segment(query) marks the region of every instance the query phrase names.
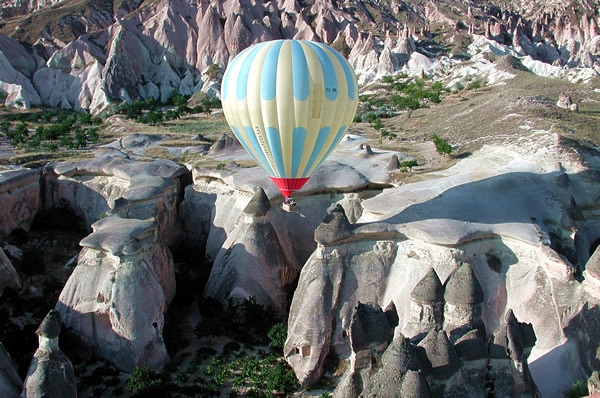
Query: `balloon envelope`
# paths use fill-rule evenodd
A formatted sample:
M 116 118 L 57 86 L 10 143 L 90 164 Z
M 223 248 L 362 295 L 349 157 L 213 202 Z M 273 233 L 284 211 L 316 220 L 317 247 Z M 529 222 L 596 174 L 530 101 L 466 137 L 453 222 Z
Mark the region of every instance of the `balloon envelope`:
M 325 44 L 307 41 L 277 40 L 259 43 L 248 48 L 235 57 L 229 65 L 223 77 L 221 93 L 224 114 L 233 132 L 243 146 L 272 179 L 286 198 L 294 191 L 300 189 L 320 164 L 325 160 L 342 138 L 355 115 L 358 103 L 358 87 L 353 69 L 339 53 Z

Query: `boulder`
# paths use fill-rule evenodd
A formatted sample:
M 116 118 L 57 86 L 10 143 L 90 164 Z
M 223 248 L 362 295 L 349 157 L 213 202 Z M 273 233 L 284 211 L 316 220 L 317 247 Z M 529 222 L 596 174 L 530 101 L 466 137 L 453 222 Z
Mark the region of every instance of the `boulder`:
M 8 398 L 15 398 L 19 397 L 22 388 L 23 382 L 17 372 L 16 367 L 12 359 L 2 343 L 0 341 L 0 396 Z
M 58 345 L 58 340 L 61 329 L 61 318 L 59 313 L 55 310 L 51 310 L 42 322 L 36 332 L 39 338 L 39 346 L 35 353 L 27 374 L 23 387 L 22 398 L 38 398 L 53 397 L 76 398 L 77 394 L 76 381 L 72 364 L 68 358 L 60 349 Z
M 344 240 L 352 235 L 352 227 L 347 218 L 344 210 L 342 206 L 338 204 L 325 218 L 321 224 L 317 228 L 314 233 L 315 241 L 322 245 L 326 246 Z
M 82 250 L 79 256 L 77 265 L 61 293 L 56 308 L 61 314 L 65 324 L 71 328 L 102 357 L 114 363 L 121 369 L 130 372 L 136 365 L 147 364 L 157 370 L 169 360 L 162 337 L 165 310 L 175 294 L 175 282 L 174 267 L 171 254 L 158 232 L 158 223 L 152 219 L 145 220 L 125 219 L 112 215 L 93 224 L 93 232 L 81 241 Z
M 27 232 L 31 226 L 34 218 L 40 208 L 40 175 L 37 170 L 25 169 L 18 169 L 0 172 L 0 201 L 2 205 L 0 208 L 0 236 L 9 234 L 16 229 L 21 229 Z
M 16 271 L 12 264 L 5 254 L 2 248 L 0 248 L 0 296 L 2 296 L 5 288 L 21 289 L 21 282 L 19 276 Z

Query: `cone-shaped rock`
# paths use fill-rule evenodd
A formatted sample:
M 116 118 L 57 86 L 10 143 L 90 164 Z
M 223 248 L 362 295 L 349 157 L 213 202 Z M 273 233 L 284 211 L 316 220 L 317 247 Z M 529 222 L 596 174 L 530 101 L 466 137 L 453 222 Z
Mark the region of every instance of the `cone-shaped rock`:
M 60 324 L 61 320 L 60 313 L 55 310 L 51 310 L 46 316 L 41 323 L 36 331 L 36 335 L 45 337 L 51 339 L 55 338 L 59 336 L 61 330 L 61 326 Z
M 425 349 L 425 355 L 422 355 L 421 360 L 425 369 L 430 370 L 434 377 L 442 379 L 446 379 L 453 375 L 460 367 L 460 362 L 455 350 L 443 329 L 439 331 L 432 329 L 423 340 L 418 344 Z
M 390 159 L 388 164 L 387 167 L 388 170 L 395 170 L 399 168 L 400 167 L 400 163 L 397 154 L 394 154 Z
M 374 153 L 373 152 L 370 146 L 371 145 L 366 145 L 359 156 L 362 158 L 367 158 L 373 156 Z
M 365 304 L 359 302 L 353 311 L 350 329 L 350 339 L 353 351 L 357 352 L 378 346 L 391 339 L 393 335 L 393 329 L 389 324 L 387 316 L 378 305 L 369 303 Z
M 443 286 L 434 268 L 430 268 L 426 275 L 416 284 L 411 293 L 411 297 L 413 301 L 419 304 L 433 304 L 442 302 L 444 298 L 444 291 Z
M 338 204 L 324 219 L 322 223 L 317 228 L 314 233 L 314 237 L 315 241 L 323 245 L 325 245 L 345 239 L 352 235 L 352 227 L 346 216 L 345 212 L 342 206 Z
M 397 368 L 402 374 L 410 370 L 418 370 L 422 368 L 422 365 L 419 359 L 415 346 L 410 343 L 401 333 L 398 337 L 396 337 L 388 347 L 382 356 L 382 364 L 384 369 L 389 368 Z
M 467 263 L 462 263 L 451 275 L 446 283 L 445 294 L 445 299 L 447 303 L 455 305 L 474 305 L 483 303 L 484 299 L 484 296 L 482 288 L 472 269 L 471 265 Z
M 467 333 L 455 342 L 455 349 L 459 357 L 463 358 L 465 360 L 474 360 L 486 358 L 488 357 L 487 348 L 487 338 L 478 328 Z
M 252 198 L 245 208 L 243 212 L 253 217 L 261 216 L 265 215 L 271 208 L 271 204 L 267 196 L 262 187 L 259 187 L 254 194 Z
M 431 396 L 428 384 L 424 376 L 420 372 L 412 370 L 409 370 L 406 374 L 402 383 L 399 396 L 401 397 L 420 398 L 428 398 Z

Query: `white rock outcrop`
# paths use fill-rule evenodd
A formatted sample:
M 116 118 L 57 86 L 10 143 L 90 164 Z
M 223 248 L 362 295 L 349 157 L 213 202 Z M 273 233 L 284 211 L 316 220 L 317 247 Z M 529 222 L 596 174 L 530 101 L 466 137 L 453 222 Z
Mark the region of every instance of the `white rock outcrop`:
M 31 226 L 34 218 L 41 206 L 40 193 L 40 175 L 37 170 L 25 169 L 19 169 L 0 172 L 0 202 L 2 205 L 0 208 L 0 235 L 8 235 L 14 230 L 21 229 L 27 232 Z
M 49 164 L 44 173 L 45 183 L 45 199 L 44 208 L 68 205 L 83 221 L 86 228 L 106 214 L 114 214 L 127 218 L 147 219 L 154 216 L 158 222 L 160 235 L 170 245 L 176 243 L 180 236 L 178 205 L 181 200 L 184 182 L 182 180 L 187 171 L 185 167 L 169 160 L 155 160 L 151 162 L 143 162 L 131 160 L 125 155 L 113 156 L 114 152 L 107 152 L 106 156 L 101 155 L 93 159 L 70 163 Z
M 61 292 L 56 308 L 61 313 L 64 324 L 70 327 L 102 357 L 115 363 L 119 368 L 128 371 L 141 364 L 147 364 L 157 370 L 169 360 L 162 337 L 165 310 L 175 294 L 175 276 L 171 253 L 160 236 L 158 223 L 152 219 L 147 220 L 125 219 L 113 215 L 92 224 L 93 232 L 81 241 L 82 249 L 75 269 Z

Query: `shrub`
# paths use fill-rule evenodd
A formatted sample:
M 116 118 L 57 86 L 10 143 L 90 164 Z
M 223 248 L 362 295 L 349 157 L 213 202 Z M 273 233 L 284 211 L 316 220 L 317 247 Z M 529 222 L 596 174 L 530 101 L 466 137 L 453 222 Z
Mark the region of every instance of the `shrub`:
M 412 167 L 418 166 L 418 163 L 416 159 L 412 159 L 410 160 L 404 161 L 400 163 L 400 167 L 407 168 L 411 170 L 412 172 Z
M 571 388 L 565 391 L 564 390 L 563 396 L 566 398 L 574 398 L 585 397 L 589 395 L 588 387 L 586 382 L 585 381 L 577 380 L 571 387 Z
M 285 393 L 295 391 L 298 387 L 298 382 L 294 373 L 290 368 L 284 365 L 280 362 L 278 362 L 267 375 L 266 380 L 267 390 L 281 392 Z
M 136 367 L 131 374 L 130 377 L 126 383 L 127 387 L 134 397 L 140 397 L 151 396 L 161 390 L 163 386 L 163 382 L 157 374 L 151 370 L 148 365 L 142 365 Z
M 377 129 L 375 130 L 380 130 L 384 126 L 380 118 L 376 118 L 373 124 L 373 128 Z
M 478 89 L 482 87 L 484 82 L 483 81 L 482 79 L 476 79 L 468 84 L 467 89 L 471 90 L 474 89 Z
M 283 348 L 287 337 L 287 330 L 284 324 L 280 322 L 275 324 L 269 331 L 267 335 L 269 339 L 269 346 L 275 348 Z
M 448 144 L 447 140 L 440 137 L 436 134 L 434 134 L 431 138 L 436 148 L 436 152 L 441 155 L 445 156 L 450 154 L 452 150 L 451 146 Z

